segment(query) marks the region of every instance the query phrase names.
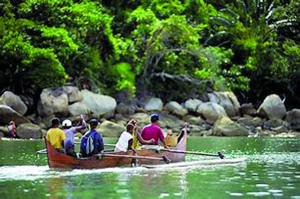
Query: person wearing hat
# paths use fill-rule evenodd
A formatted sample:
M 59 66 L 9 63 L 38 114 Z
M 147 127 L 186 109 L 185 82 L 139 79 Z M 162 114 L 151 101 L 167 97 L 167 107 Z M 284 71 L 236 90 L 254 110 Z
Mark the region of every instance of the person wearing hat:
M 51 145 L 55 148 L 59 150 L 61 150 L 64 145 L 64 141 L 66 138 L 64 131 L 62 131 L 59 127 L 60 120 L 56 117 L 55 117 L 51 119 L 51 128 L 47 131 L 46 140 L 50 142 Z
M 158 141 L 160 140 L 163 144 L 165 148 L 169 148 L 166 143 L 165 140 L 163 132 L 159 125 L 158 126 L 159 116 L 156 114 L 152 114 L 150 117 L 151 123 L 143 127 L 141 131 L 141 135 L 144 140 L 149 140 L 154 139 L 155 141 L 151 144 L 154 145 L 158 145 Z
M 66 152 L 66 154 L 75 157 L 77 157 L 76 153 L 74 149 L 74 136 L 77 131 L 85 128 L 86 127 L 86 123 L 84 119 L 83 115 L 80 116 L 81 120 L 81 126 L 78 126 L 72 127 L 72 123 L 71 121 L 67 119 L 63 121 L 62 125 L 63 127 L 63 131 L 65 132 L 66 138 L 64 144 Z
M 100 153 L 100 152 L 104 150 L 104 144 L 103 139 L 101 134 L 96 131 L 96 129 L 98 125 L 98 120 L 96 119 L 91 119 L 89 125 L 90 123 L 90 131 L 89 131 L 82 137 L 81 141 L 80 152 L 83 157 L 91 156 L 94 154 Z

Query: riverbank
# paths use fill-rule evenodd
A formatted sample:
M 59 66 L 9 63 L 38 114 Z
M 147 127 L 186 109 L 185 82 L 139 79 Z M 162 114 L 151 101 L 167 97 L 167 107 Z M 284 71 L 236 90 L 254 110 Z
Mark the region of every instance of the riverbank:
M 255 137 L 264 136 L 299 137 L 300 121 L 300 109 L 286 110 L 283 99 L 276 95 L 269 95 L 256 110 L 251 103 L 247 104 L 240 104 L 235 95 L 231 92 L 216 92 L 204 93 L 198 98 L 192 98 L 182 102 L 171 101 L 169 102 L 164 102 L 160 99 L 152 96 L 147 96 L 142 98 L 124 102 L 118 102 L 113 97 L 89 91 L 85 89 L 81 90 L 73 86 L 64 86 L 66 87 L 44 89 L 41 94 L 36 110 L 29 110 L 25 103 L 19 96 L 7 91 L 1 96 L 0 101 L 0 137 L 7 137 L 7 125 L 11 120 L 15 121 L 17 128 L 17 137 L 21 139 L 40 139 L 45 135 L 49 127 L 51 118 L 54 116 L 59 117 L 62 122 L 65 119 L 70 119 L 73 123 L 73 125 L 77 125 L 80 120 L 80 116 L 82 113 L 88 122 L 91 118 L 97 118 L 99 122 L 98 130 L 106 137 L 118 137 L 124 129 L 127 122 L 132 118 L 138 121 L 139 129 L 150 123 L 150 114 L 157 113 L 160 117 L 160 125 L 166 134 L 171 133 L 178 133 L 185 121 L 189 123 L 188 131 L 190 136 L 242 136 Z M 76 135 L 79 137 L 88 129 L 86 129 Z

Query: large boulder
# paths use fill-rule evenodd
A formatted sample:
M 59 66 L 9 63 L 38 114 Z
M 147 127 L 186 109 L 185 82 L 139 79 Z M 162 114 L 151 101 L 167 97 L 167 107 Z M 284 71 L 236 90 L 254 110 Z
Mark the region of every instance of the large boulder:
M 116 112 L 120 114 L 125 116 L 134 114 L 135 110 L 133 106 L 128 105 L 122 102 L 118 104 L 116 108 Z
M 209 123 L 214 123 L 219 117 L 223 116 L 227 116 L 227 114 L 224 108 L 221 106 L 215 103 L 210 102 L 206 102 L 204 103 L 203 103 L 198 107 L 197 112 L 201 117 L 205 118 L 205 121 Z
M 260 106 L 257 112 L 258 112 L 258 115 L 265 117 L 269 119 L 281 119 L 285 116 L 286 112 L 286 109 L 283 103 L 283 102 L 278 95 L 274 94 L 267 96 L 263 102 Z
M 228 116 L 232 118 L 232 117 L 239 116 L 239 112 L 240 104 L 237 99 L 235 95 L 231 92 L 219 92 L 218 95 L 219 100 L 219 105 L 220 105 L 225 109 Z
M 178 103 L 174 101 L 170 101 L 172 102 L 168 102 L 164 107 L 164 110 L 166 110 L 170 113 L 180 117 L 182 117 L 188 113 L 188 110 L 184 108 Z
M 147 111 L 161 111 L 163 108 L 163 103 L 161 99 L 160 98 L 152 97 L 147 97 L 143 99 L 142 100 L 143 108 Z
M 106 120 L 107 121 L 102 122 L 99 126 L 97 130 L 99 132 L 104 136 L 102 137 L 119 137 L 124 130 L 125 130 L 125 126 L 123 126 L 119 124 Z
M 213 131 L 213 135 L 220 136 L 248 136 L 251 132 L 236 122 L 232 121 L 230 118 L 226 117 L 220 117 L 214 124 Z
M 23 116 L 19 113 L 10 107 L 5 105 L 0 105 L 0 124 L 4 124 L 4 125 L 8 124 L 11 120 L 15 121 L 15 124 L 18 125 L 24 123 L 30 123 L 30 120 Z
M 34 139 L 38 139 L 42 138 L 43 134 L 42 129 L 37 125 L 30 123 L 23 123 L 25 124 L 18 125 L 16 131 L 16 133 L 19 138 L 26 139 L 32 138 Z
M 10 107 L 22 115 L 24 115 L 27 111 L 27 107 L 23 101 L 22 101 L 20 97 L 9 91 L 5 91 L 1 97 L 0 98 L 0 104 L 6 105 Z
M 287 112 L 285 119 L 285 121 L 289 123 L 290 124 L 292 129 L 297 131 L 300 130 L 300 109 L 294 109 L 292 110 Z
M 78 88 L 79 87 L 71 86 L 66 86 L 62 87 L 62 88 L 67 95 L 68 96 L 68 100 L 69 104 L 72 104 L 73 103 L 82 101 L 82 97 L 83 98 L 81 93 Z
M 90 114 L 90 110 L 88 106 L 85 104 L 81 102 L 77 102 L 75 103 L 74 103 L 68 106 L 69 113 L 71 117 L 77 117 L 81 115 L 81 114 L 85 115 L 89 115 Z
M 115 99 L 109 96 L 100 94 L 97 94 L 85 89 L 81 91 L 83 98 L 82 103 L 86 104 L 89 108 L 91 111 L 92 116 L 98 118 L 101 116 L 105 118 L 109 118 L 110 117 L 114 114 L 117 104 Z
M 187 99 L 189 100 L 185 101 L 184 106 L 189 112 L 193 112 L 192 113 L 197 111 L 198 106 L 203 103 L 201 100 L 197 99 Z
M 40 116 L 44 117 L 48 117 L 54 115 L 56 115 L 60 117 L 63 117 L 68 115 L 68 96 L 62 88 L 58 88 L 52 89 L 53 88 L 49 88 L 47 89 L 43 89 L 42 93 L 40 94 L 40 98 L 37 109 Z
M 248 115 L 252 116 L 256 115 L 256 110 L 254 108 L 252 103 L 244 103 L 246 104 L 242 104 L 239 109 L 240 114 L 243 118 L 244 115 Z

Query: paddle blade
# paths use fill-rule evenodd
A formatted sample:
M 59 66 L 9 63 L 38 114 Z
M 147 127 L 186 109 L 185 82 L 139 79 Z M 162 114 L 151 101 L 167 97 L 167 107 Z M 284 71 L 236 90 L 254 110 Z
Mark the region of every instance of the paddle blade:
M 218 156 L 219 154 L 220 159 L 224 159 L 225 156 L 220 152 L 218 152 Z
M 167 164 L 169 164 L 171 161 L 168 157 L 164 156 L 162 157 L 164 162 Z

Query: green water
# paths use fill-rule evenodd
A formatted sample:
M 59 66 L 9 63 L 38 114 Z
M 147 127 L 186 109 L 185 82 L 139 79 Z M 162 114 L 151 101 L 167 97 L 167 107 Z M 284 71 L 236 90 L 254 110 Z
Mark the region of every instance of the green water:
M 134 168 L 115 168 L 92 170 L 82 170 L 64 171 L 48 169 L 46 155 L 36 155 L 35 151 L 45 148 L 43 141 L 0 141 L 0 198 L 115 198 L 119 199 L 142 198 L 218 198 L 285 198 L 300 199 L 300 138 L 294 138 L 213 138 L 191 137 L 188 142 L 188 150 L 192 150 L 213 153 L 223 150 L 224 155 L 229 158 L 240 157 L 247 157 L 247 162 L 240 164 L 222 166 L 173 168 L 163 169 L 147 169 L 142 167 Z M 205 159 L 202 157 L 188 154 L 187 161 Z M 105 141 L 111 143 L 116 140 L 106 139 Z

